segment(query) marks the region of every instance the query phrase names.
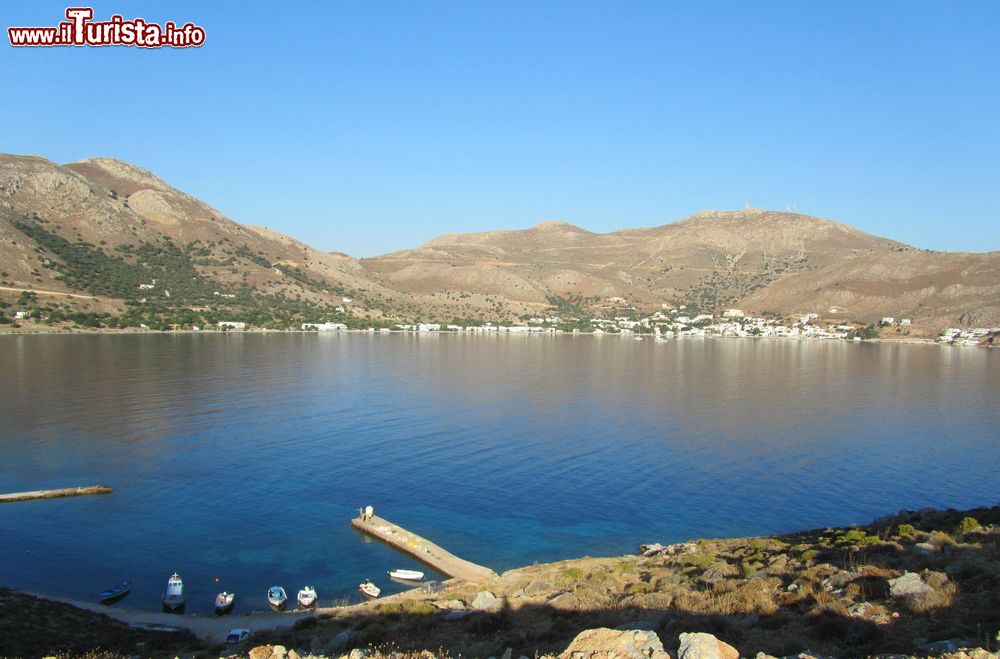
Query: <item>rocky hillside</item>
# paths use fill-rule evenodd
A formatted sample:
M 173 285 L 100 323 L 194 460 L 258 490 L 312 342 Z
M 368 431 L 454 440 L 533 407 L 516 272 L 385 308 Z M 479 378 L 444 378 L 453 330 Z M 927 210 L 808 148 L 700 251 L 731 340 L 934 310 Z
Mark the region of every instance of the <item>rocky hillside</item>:
M 820 218 L 767 211 L 707 212 L 658 227 L 595 234 L 563 222 L 544 222 L 528 230 L 443 235 L 418 248 L 360 261 L 343 254 L 322 252 L 269 229 L 241 225 L 141 168 L 110 158 L 89 159 L 61 166 L 35 156 L 0 155 L 0 302 L 8 304 L 29 288 L 48 317 L 71 318 L 86 325 L 180 327 L 231 320 L 278 328 L 327 319 L 363 328 L 400 320 L 489 320 L 509 322 L 525 315 L 604 316 L 659 309 L 662 304 L 684 304 L 707 313 L 731 307 L 789 315 L 817 311 L 824 319 L 872 322 L 884 316 L 910 317 L 929 335 L 946 326 L 1000 326 L 1000 253 L 958 254 L 923 251 Z
M 270 230 L 238 224 L 202 202 L 175 189 L 148 171 L 114 159 L 90 159 L 62 166 L 37 157 L 0 155 L 0 261 L 3 284 L 9 294 L 30 288 L 43 297 L 65 304 L 68 308 L 128 314 L 137 319 L 184 317 L 194 310 L 209 311 L 208 317 L 270 321 L 269 306 L 286 315 L 322 315 L 322 311 L 342 304 L 345 296 L 364 312 L 375 312 L 393 301 L 395 293 L 369 280 L 357 261 L 347 256 L 324 253 Z M 76 298 L 57 294 L 76 293 Z
M 454 656 L 546 655 L 577 656 L 563 650 L 583 631 L 595 628 L 645 631 L 649 640 L 677 657 L 691 632 L 713 634 L 745 657 L 807 654 L 834 657 L 858 657 L 886 654 L 928 656 L 951 652 L 961 647 L 995 647 L 1000 626 L 1000 507 L 967 511 L 905 511 L 862 527 L 824 529 L 774 537 L 692 541 L 672 546 L 644 545 L 635 556 L 579 559 L 512 570 L 490 583 L 454 583 L 438 595 L 414 592 L 331 613 L 329 618 L 302 622 L 296 631 L 254 636 L 254 643 L 280 643 L 307 653 L 337 655 L 347 650 L 388 644 L 404 650 L 442 649 Z
M 757 313 L 771 310 L 785 315 L 816 311 L 825 317 L 874 321 L 884 316 L 908 317 L 930 326 L 985 324 L 1000 322 L 1000 253 L 960 254 L 929 252 L 864 233 L 846 225 L 799 214 L 753 210 L 700 213 L 675 223 L 647 229 L 626 229 L 599 235 L 562 222 L 545 222 L 527 230 L 445 235 L 418 248 L 362 261 L 363 267 L 392 286 L 408 292 L 457 298 L 464 292 L 502 296 L 505 300 L 540 305 L 560 298 L 563 306 L 593 313 L 630 306 L 652 311 L 665 302 L 687 304 L 708 312 L 734 307 Z

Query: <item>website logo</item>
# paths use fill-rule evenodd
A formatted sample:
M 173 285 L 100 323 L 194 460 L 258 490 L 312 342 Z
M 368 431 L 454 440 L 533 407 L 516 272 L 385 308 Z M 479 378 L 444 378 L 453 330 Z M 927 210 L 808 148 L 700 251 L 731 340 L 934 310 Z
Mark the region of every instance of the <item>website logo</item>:
M 116 14 L 106 21 L 93 21 L 94 13 L 92 7 L 70 7 L 65 10 L 66 20 L 53 27 L 9 27 L 7 31 L 11 47 L 97 46 L 131 46 L 145 48 L 176 48 L 199 47 L 205 43 L 206 35 L 205 29 L 188 21 L 181 27 L 171 20 L 162 25 L 139 18 L 127 20 L 121 15 Z

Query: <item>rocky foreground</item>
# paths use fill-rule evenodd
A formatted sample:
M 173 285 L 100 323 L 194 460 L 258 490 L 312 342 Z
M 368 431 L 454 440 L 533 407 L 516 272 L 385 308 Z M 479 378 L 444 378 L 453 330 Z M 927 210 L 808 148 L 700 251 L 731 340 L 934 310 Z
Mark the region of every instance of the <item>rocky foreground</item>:
M 810 656 L 853 657 L 880 655 L 996 658 L 1000 620 L 1000 508 L 965 511 L 905 511 L 863 527 L 818 530 L 774 537 L 695 541 L 669 546 L 643 545 L 636 556 L 586 558 L 513 570 L 492 581 L 475 583 L 452 580 L 443 591 L 431 594 L 418 590 L 358 606 L 325 610 L 287 630 L 260 632 L 239 646 L 193 646 L 190 637 L 155 646 L 109 629 L 105 640 L 96 625 L 46 609 L 43 620 L 25 620 L 0 600 L 0 655 L 35 656 L 50 654 L 248 656 L 252 659 L 294 659 L 298 657 L 399 658 L 454 656 L 512 658 L 550 656 L 571 659 L 590 657 L 675 657 L 679 659 Z

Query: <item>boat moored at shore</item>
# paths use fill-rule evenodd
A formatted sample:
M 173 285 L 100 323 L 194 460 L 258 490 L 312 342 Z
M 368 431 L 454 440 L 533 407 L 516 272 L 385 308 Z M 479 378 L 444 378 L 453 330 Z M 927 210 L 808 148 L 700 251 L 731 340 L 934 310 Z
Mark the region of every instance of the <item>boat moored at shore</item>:
M 125 582 L 103 591 L 98 594 L 98 600 L 100 604 L 110 605 L 122 599 L 128 595 L 130 591 L 131 582 Z
M 381 594 L 381 589 L 369 580 L 367 578 L 359 584 L 359 591 L 364 595 L 371 598 L 376 598 Z
M 311 586 L 305 586 L 297 592 L 297 601 L 300 608 L 311 608 L 317 603 L 317 594 L 315 588 Z
M 235 598 L 235 594 L 224 591 L 217 595 L 215 602 L 215 614 L 220 616 L 229 614 L 233 609 Z
M 275 585 L 268 590 L 267 597 L 269 607 L 274 611 L 280 611 L 284 610 L 287 602 L 287 595 L 285 590 L 280 586 Z
M 391 578 L 406 581 L 421 581 L 424 577 L 424 573 L 416 570 L 402 569 L 397 568 L 389 571 L 388 573 Z
M 186 600 L 184 593 L 184 583 L 178 573 L 174 573 L 168 580 L 162 599 L 163 610 L 167 612 L 179 613 L 183 612 Z

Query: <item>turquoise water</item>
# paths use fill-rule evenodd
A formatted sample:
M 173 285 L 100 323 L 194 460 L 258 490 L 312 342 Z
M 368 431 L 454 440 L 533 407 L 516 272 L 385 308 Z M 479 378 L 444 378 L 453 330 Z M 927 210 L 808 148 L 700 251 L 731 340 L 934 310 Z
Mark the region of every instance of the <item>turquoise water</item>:
M 293 595 L 304 584 L 316 586 L 322 603 L 357 597 L 356 584 L 366 576 L 393 593 L 385 570 L 419 564 L 352 531 L 348 521 L 363 504 L 464 557 L 499 570 L 571 557 L 631 553 L 640 542 L 673 542 L 695 537 L 758 534 L 863 522 L 905 507 L 968 507 L 998 503 L 1000 352 L 968 348 L 730 339 L 682 339 L 663 344 L 612 337 L 311 334 L 0 336 L 0 492 L 107 482 L 114 495 L 0 505 L 0 584 L 83 600 L 122 580 L 133 581 L 133 593 L 119 605 L 156 609 L 167 578 L 176 570 L 187 581 L 188 612 L 210 612 L 216 591 L 236 591 L 236 612 L 266 609 L 266 589 L 278 583 Z

